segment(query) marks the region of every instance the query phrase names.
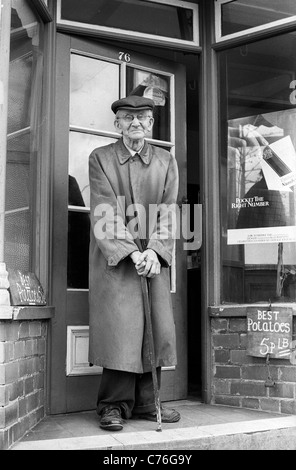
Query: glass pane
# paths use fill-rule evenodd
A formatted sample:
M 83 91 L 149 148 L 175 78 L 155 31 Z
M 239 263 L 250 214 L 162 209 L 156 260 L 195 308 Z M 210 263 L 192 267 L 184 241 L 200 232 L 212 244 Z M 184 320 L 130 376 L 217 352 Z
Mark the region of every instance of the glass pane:
M 267 24 L 279 20 L 289 18 L 296 15 L 296 5 L 295 0 L 268 0 L 237 0 L 222 5 L 222 36 L 231 34 L 251 28 Z
M 43 70 L 42 35 L 42 26 L 30 6 L 29 2 L 25 0 L 12 0 L 11 21 L 10 61 L 8 103 L 8 130 L 7 153 L 5 215 L 5 243 L 4 250 L 6 263 L 9 268 L 29 270 L 31 262 L 34 214 L 32 212 L 32 202 L 35 192 L 33 185 L 36 178 L 35 174 L 40 143 L 38 136 L 41 127 L 40 122 L 42 76 Z
M 80 133 L 70 132 L 69 171 L 69 206 L 89 207 L 90 201 L 88 169 L 88 161 L 90 153 L 96 148 L 113 142 L 116 140 L 103 137 Z M 88 258 L 90 225 L 88 212 L 81 212 L 69 210 L 68 217 L 68 288 L 73 288 L 88 289 L 88 267 L 89 263 Z
M 11 16 L 11 31 L 14 32 L 17 28 L 19 35 L 19 40 L 22 37 L 23 42 L 25 38 L 31 38 L 38 39 L 38 34 L 37 32 L 40 26 L 37 18 L 35 14 L 29 5 L 30 1 L 26 0 L 11 0 L 12 7 Z M 26 30 L 23 29 L 26 28 Z
M 119 98 L 119 65 L 109 62 L 75 54 L 71 54 L 71 82 L 70 117 L 70 125 L 94 129 L 99 130 L 110 131 L 114 130 L 114 115 L 111 109 L 111 103 Z
M 32 75 L 32 60 L 33 62 L 32 54 L 29 53 L 22 57 L 17 58 L 10 62 L 9 90 L 8 107 L 8 134 L 9 134 L 23 128 L 30 126 L 30 105 L 31 97 Z
M 6 196 L 5 200 L 6 204 L 6 211 L 16 210 L 23 207 L 28 207 L 30 204 L 30 134 L 28 131 L 26 134 L 16 137 L 8 139 L 7 146 L 6 186 Z
M 127 95 L 133 95 L 144 96 L 153 99 L 155 103 L 154 116 L 155 122 L 153 128 L 153 136 L 148 136 L 159 140 L 170 141 L 171 137 L 170 120 L 171 98 L 170 81 L 169 77 L 153 72 L 136 69 L 131 67 L 127 67 Z
M 153 3 L 143 0 L 142 1 L 128 0 L 89 0 L 81 5 L 81 0 L 62 0 L 61 19 L 72 21 L 132 31 L 191 41 L 193 40 L 193 10 L 164 4 Z
M 69 211 L 68 216 L 68 246 L 67 269 L 67 282 L 68 288 L 88 289 L 89 247 L 90 220 L 88 213 L 76 212 Z M 69 179 L 69 191 L 74 192 L 75 190 L 75 180 Z
M 296 58 L 292 52 L 295 46 L 295 34 L 287 34 L 230 50 L 220 54 L 221 98 L 220 107 L 222 119 L 221 136 L 221 184 L 223 281 L 223 300 L 227 302 L 244 302 L 295 301 L 296 269 L 296 222 L 295 218 L 296 198 L 296 120 L 295 98 L 293 90 L 296 86 L 295 76 Z
M 5 219 L 5 234 L 4 257 L 7 267 L 14 269 L 19 269 L 25 271 L 30 271 L 30 262 L 31 246 L 30 242 L 31 236 L 31 214 L 29 210 L 21 210 L 14 213 L 6 214 Z
M 88 161 L 90 153 L 96 148 L 115 142 L 115 139 L 94 135 L 75 132 L 70 132 L 69 149 L 69 175 L 76 179 L 79 187 L 82 200 L 80 204 L 76 203 L 74 198 L 69 195 L 69 205 L 85 206 L 89 208 L 90 202 L 88 167 Z

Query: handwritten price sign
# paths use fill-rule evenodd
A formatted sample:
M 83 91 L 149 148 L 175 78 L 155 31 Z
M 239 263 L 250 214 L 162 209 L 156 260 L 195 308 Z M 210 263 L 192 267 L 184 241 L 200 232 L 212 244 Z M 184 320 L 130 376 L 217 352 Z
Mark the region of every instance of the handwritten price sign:
M 277 308 L 260 308 L 249 307 L 247 311 L 247 354 L 252 356 L 261 357 L 266 357 L 268 353 L 272 358 L 280 358 L 289 359 L 291 354 L 292 330 L 293 312 L 291 308 L 285 308 L 281 307 Z
M 44 292 L 42 287 L 38 279 L 34 273 L 28 272 L 24 272 L 17 270 L 8 269 L 9 277 L 11 300 L 12 305 L 21 306 L 29 305 L 36 306 L 42 306 L 46 305 L 46 300 Z

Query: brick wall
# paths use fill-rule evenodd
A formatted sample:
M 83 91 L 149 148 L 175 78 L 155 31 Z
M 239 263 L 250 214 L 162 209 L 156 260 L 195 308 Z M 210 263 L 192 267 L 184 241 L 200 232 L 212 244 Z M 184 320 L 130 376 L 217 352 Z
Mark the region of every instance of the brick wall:
M 39 320 L 29 321 L 6 321 L 0 321 L 0 449 L 7 449 L 43 418 L 45 413 L 45 365 L 47 322 Z
M 265 384 L 268 374 L 265 358 L 252 357 L 247 355 L 247 318 L 230 317 L 228 318 L 211 318 L 212 348 L 213 372 L 212 403 L 239 407 L 243 407 L 278 413 L 296 414 L 296 365 L 292 365 L 289 359 L 270 359 L 269 367 L 271 379 L 276 382 L 274 387 L 266 387 Z M 295 339 L 296 329 L 296 319 L 294 315 L 293 328 L 293 339 Z

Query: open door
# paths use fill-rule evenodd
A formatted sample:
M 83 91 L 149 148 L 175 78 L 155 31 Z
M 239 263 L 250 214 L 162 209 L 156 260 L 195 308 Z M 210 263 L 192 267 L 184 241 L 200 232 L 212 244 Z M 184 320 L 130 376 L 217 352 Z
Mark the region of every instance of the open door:
M 171 151 L 178 161 L 180 177 L 179 203 L 186 198 L 186 89 L 185 70 L 182 65 L 132 51 L 90 40 L 59 34 L 57 48 L 56 102 L 55 129 L 54 182 L 52 297 L 57 311 L 52 326 L 50 394 L 50 414 L 61 413 L 95 409 L 101 371 L 100 367 L 89 367 L 88 360 L 88 254 L 89 232 L 89 199 L 88 158 L 93 148 L 105 145 L 119 138 L 113 126 L 114 116 L 110 107 L 112 102 L 131 93 L 148 96 L 154 99 L 156 104 L 155 123 L 150 142 Z M 171 271 L 171 287 L 177 335 L 178 366 L 163 370 L 161 397 L 163 401 L 182 399 L 187 396 L 187 323 L 186 253 L 183 249 L 183 240 L 177 240 L 174 261 Z

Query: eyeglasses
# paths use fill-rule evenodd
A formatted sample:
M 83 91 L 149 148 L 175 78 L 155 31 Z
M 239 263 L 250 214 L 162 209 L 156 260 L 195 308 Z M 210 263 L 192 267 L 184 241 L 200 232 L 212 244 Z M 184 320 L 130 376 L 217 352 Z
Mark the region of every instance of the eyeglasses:
M 143 122 L 153 117 L 151 115 L 147 115 L 143 114 L 139 113 L 141 114 L 135 115 L 127 114 L 122 116 L 118 116 L 117 119 L 122 119 L 131 124 L 136 117 L 138 121 Z

